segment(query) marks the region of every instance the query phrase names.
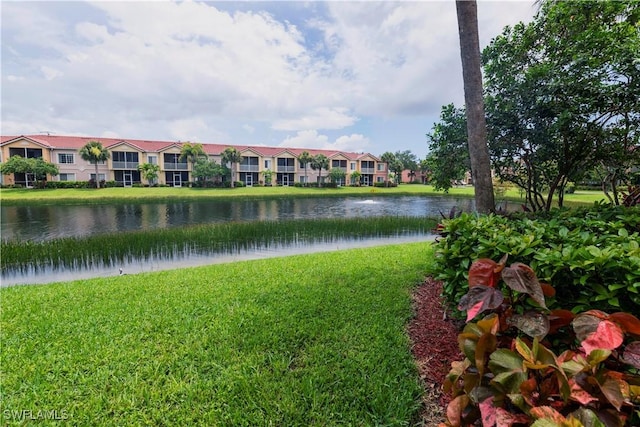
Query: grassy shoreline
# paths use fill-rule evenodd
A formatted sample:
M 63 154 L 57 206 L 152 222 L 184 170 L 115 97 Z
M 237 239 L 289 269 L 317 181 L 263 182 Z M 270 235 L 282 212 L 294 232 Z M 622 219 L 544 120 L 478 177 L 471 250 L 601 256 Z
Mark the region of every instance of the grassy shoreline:
M 171 201 L 203 201 L 221 199 L 248 198 L 349 197 L 419 196 L 460 197 L 474 197 L 473 187 L 454 187 L 447 193 L 435 191 L 432 186 L 416 184 L 403 184 L 392 188 L 362 187 L 319 188 L 283 187 L 248 187 L 228 189 L 177 188 L 173 187 L 143 188 L 66 189 L 0 189 L 0 202 L 4 205 L 90 204 L 133 203 L 155 203 Z M 601 191 L 578 191 L 574 194 L 566 194 L 565 203 L 591 204 L 596 201 L 606 199 Z M 507 200 L 522 203 L 523 199 L 518 190 L 510 189 L 500 200 Z
M 412 314 L 410 290 L 422 281 L 433 251 L 427 242 L 233 263 L 145 274 L 0 289 L 1 393 L 3 399 L 2 424 L 20 423 L 12 415 L 12 410 L 58 410 L 73 424 L 128 425 L 146 424 L 181 425 L 413 425 L 418 418 L 422 391 L 404 327 Z

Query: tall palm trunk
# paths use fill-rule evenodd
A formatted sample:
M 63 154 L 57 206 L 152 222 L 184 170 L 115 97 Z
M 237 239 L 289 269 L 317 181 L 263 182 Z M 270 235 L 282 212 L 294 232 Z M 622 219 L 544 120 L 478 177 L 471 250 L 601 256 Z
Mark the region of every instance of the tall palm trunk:
M 480 53 L 478 33 L 477 8 L 476 0 L 456 0 L 457 19 L 458 23 L 463 74 L 468 136 L 468 142 L 475 196 L 476 210 L 481 213 L 488 213 L 495 211 L 495 205 L 487 140 L 486 122 L 484 108 Z
M 100 189 L 100 182 L 98 172 L 98 161 L 96 158 L 95 163 L 95 170 L 96 188 L 99 189 Z

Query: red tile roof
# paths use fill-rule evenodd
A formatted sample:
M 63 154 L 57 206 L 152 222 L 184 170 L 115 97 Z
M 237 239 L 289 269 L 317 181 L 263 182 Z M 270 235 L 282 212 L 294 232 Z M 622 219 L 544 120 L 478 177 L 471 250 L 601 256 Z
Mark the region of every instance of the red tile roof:
M 159 141 L 116 138 L 109 138 L 55 135 L 18 135 L 16 136 L 0 136 L 0 146 L 21 138 L 27 138 L 39 144 L 52 149 L 69 149 L 78 150 L 90 141 L 99 141 L 107 148 L 123 143 L 128 144 L 143 152 L 159 152 L 175 146 L 180 146 L 181 141 Z M 218 155 L 228 147 L 234 147 L 239 151 L 251 150 L 265 157 L 273 157 L 288 153 L 297 159 L 305 150 L 311 155 L 323 154 L 329 158 L 341 155 L 351 160 L 357 160 L 364 157 L 371 157 L 376 160 L 380 160 L 369 153 L 361 153 L 345 152 L 334 150 L 327 150 L 285 147 L 251 146 L 243 145 L 202 143 L 204 151 L 210 155 Z

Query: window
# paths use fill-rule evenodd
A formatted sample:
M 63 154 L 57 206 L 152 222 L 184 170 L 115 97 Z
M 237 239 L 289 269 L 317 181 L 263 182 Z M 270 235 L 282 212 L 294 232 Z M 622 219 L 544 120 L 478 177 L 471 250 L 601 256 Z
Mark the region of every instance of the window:
M 42 149 L 30 148 L 25 148 L 9 147 L 9 157 L 13 156 L 18 155 L 24 158 L 42 158 Z
M 273 160 L 264 160 L 264 168 L 267 169 L 271 169 L 272 161 Z
M 385 171 L 385 163 L 378 163 L 377 166 L 377 170 L 380 171 Z
M 112 157 L 113 162 L 133 163 L 137 163 L 138 161 L 138 153 L 136 152 L 113 152 Z
M 60 173 L 59 176 L 59 181 L 76 181 L 75 174 L 76 173 Z
M 101 173 L 99 174 L 98 174 L 100 182 L 101 181 L 105 181 L 106 179 L 106 175 Z M 95 181 L 95 177 L 96 177 L 95 173 L 91 173 L 93 174 L 90 174 L 90 179 Z
M 148 163 L 151 164 L 155 165 L 158 164 L 157 156 L 153 156 L 149 155 L 148 158 Z
M 332 160 L 331 168 L 339 168 L 346 169 L 347 165 L 347 161 L 345 160 Z
M 248 157 L 243 157 L 239 164 L 241 165 L 250 166 L 258 166 L 258 157 L 252 157 L 246 156 Z
M 356 170 L 356 164 L 355 162 L 351 162 L 350 165 L 350 170 Z
M 66 153 L 59 153 L 58 156 L 58 163 L 63 164 L 73 164 L 74 162 L 74 154 Z

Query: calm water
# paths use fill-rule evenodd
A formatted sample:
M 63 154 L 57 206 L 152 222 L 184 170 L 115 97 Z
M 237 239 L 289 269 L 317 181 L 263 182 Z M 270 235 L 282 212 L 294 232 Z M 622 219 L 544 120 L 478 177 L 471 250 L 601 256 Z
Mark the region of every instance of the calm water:
M 473 210 L 474 199 L 456 199 L 444 197 L 380 197 L 375 199 L 349 198 L 313 198 L 201 202 L 68 206 L 0 206 L 1 224 L 1 235 L 3 240 L 38 241 L 71 236 L 87 236 L 101 233 L 176 227 L 188 225 L 234 221 L 270 220 L 386 216 L 416 216 L 439 217 L 441 212 L 448 213 L 453 206 L 465 211 Z
M 165 203 L 74 206 L 0 206 L 2 240 L 37 241 L 73 236 L 80 237 L 103 233 L 176 227 L 190 225 L 234 221 L 277 220 L 294 219 L 389 216 L 439 217 L 441 212 L 446 214 L 454 207 L 467 212 L 474 209 L 474 200 L 442 197 L 381 197 L 372 199 L 352 198 L 315 198 Z M 202 265 L 306 253 L 310 253 L 386 244 L 432 240 L 434 236 L 426 234 L 413 234 L 388 237 L 357 239 L 336 239 L 330 242 L 316 243 L 301 242 L 289 245 L 275 244 L 222 254 L 191 253 L 178 253 L 162 258 L 131 259 L 118 265 L 103 265 L 79 266 L 75 268 L 36 266 L 18 271 L 2 271 L 0 286 L 10 286 L 20 284 L 37 284 L 118 275 L 121 269 L 124 274 L 131 274 Z

